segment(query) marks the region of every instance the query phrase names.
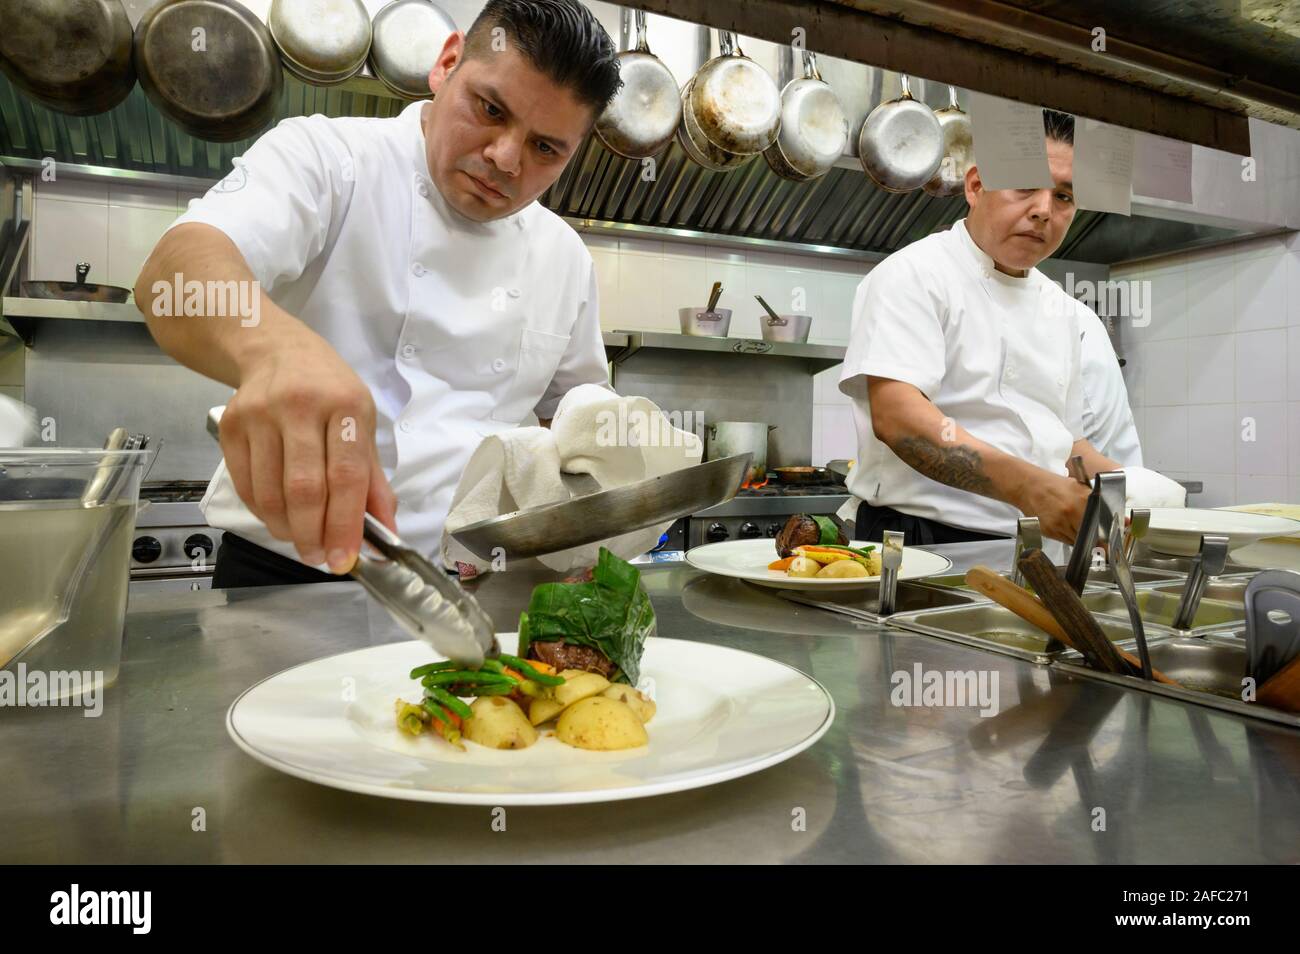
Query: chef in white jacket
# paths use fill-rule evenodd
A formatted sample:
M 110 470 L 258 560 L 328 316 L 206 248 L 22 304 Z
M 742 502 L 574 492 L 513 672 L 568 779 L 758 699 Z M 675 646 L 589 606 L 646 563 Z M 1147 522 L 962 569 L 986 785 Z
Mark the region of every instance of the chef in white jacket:
M 203 503 L 208 522 L 227 531 L 213 576 L 216 587 L 329 580 L 350 570 L 360 548 L 363 513 L 368 510 L 427 554 L 436 551 L 451 497 L 466 462 L 483 437 L 517 425 L 532 412 L 545 424 L 565 392 L 581 383 L 607 384 L 593 261 L 573 229 L 535 201 L 559 176 L 619 84 L 614 44 L 578 0 L 491 0 L 468 31 L 449 37 L 428 79 L 435 100 L 410 104 L 396 118 L 291 118 L 260 138 L 223 181 L 195 202 L 159 242 L 137 281 L 135 298 L 161 348 L 183 363 L 234 388 L 221 424 L 222 461 Z M 237 316 L 222 301 L 243 303 Z
M 860 453 L 847 483 L 853 497 L 839 515 L 855 520 L 858 539 L 879 540 L 884 530 L 902 530 L 909 542 L 943 544 L 1009 535 L 1021 514 L 1038 517 L 1046 537 L 1072 542 L 1084 511 L 1088 489 L 1065 474 L 1068 459 L 1082 455 L 1088 474 L 1120 466 L 1091 445 L 1086 435 L 1080 335 L 1085 308 L 1034 267 L 1058 248 L 1073 221 L 1073 117 L 1045 111 L 1044 120 L 1052 188 L 987 190 L 976 166 L 966 176 L 967 217 L 947 231 L 931 235 L 900 250 L 872 269 L 856 291 L 851 336 L 839 386 L 852 399 Z

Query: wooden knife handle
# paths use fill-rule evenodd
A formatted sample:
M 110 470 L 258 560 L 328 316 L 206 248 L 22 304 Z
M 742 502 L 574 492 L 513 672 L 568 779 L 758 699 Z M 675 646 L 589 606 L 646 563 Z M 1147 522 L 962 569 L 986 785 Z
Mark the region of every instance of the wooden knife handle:
M 977 566 L 968 571 L 965 579 L 968 584 L 1023 619 L 1038 627 L 1070 648 L 1078 650 L 1069 636 L 1039 599 L 1031 592 L 1015 584 L 1002 575 L 985 566 Z M 1115 647 L 1121 658 L 1140 670 L 1140 659 L 1119 647 Z M 1153 679 L 1166 685 L 1179 686 L 1176 681 L 1157 670 L 1153 669 Z
M 1298 656 L 1271 677 L 1260 687 L 1257 697 L 1257 702 L 1289 712 L 1300 712 L 1300 656 Z

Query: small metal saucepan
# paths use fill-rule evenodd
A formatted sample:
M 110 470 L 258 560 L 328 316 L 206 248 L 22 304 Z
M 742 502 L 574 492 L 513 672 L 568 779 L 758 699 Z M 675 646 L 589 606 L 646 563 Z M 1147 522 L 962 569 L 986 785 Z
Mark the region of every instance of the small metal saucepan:
M 859 134 L 858 151 L 863 168 L 878 186 L 890 192 L 909 192 L 920 188 L 929 181 L 939 167 L 944 154 L 944 137 L 940 122 L 930 108 L 911 96 L 908 77 L 904 74 L 901 78 L 903 92 L 901 98 L 880 104 L 868 115 Z
M 817 70 L 814 53 L 803 50 L 804 75 L 789 82 L 781 93 L 781 120 L 778 137 L 763 153 L 770 168 L 780 177 L 794 181 L 808 181 L 826 174 L 843 153 L 848 140 L 848 125 L 843 108 L 830 86 L 823 81 Z
M 706 460 L 715 460 L 739 454 L 750 453 L 752 457 L 746 480 L 754 484 L 766 480 L 767 467 L 767 434 L 777 426 L 759 422 L 722 421 L 707 426 L 708 436 Z
M 682 333 L 688 335 L 718 337 L 727 337 L 732 313 L 731 309 L 720 308 L 716 307 L 722 291 L 722 284 L 716 281 L 711 290 L 707 306 L 703 309 L 690 307 L 679 309 L 679 320 Z
M 300 79 L 315 85 L 331 85 L 343 82 L 361 70 L 370 51 L 372 32 L 370 14 L 361 0 L 273 0 L 267 22 L 286 68 Z
M 703 140 L 728 154 L 753 157 L 775 142 L 781 123 L 781 95 L 772 77 L 756 63 L 741 52 L 732 33 L 720 30 L 719 39 L 721 55 L 708 61 L 692 79 L 684 111 L 689 114 L 690 130 L 698 146 Z
M 91 266 L 85 262 L 76 264 L 76 282 L 52 281 L 23 281 L 22 286 L 23 294 L 31 298 L 116 303 L 125 303 L 132 291 L 128 288 L 90 283 L 86 281 Z
M 412 100 L 431 96 L 428 77 L 449 35 L 457 30 L 454 20 L 437 5 L 427 0 L 393 0 L 375 14 L 369 67 L 378 79 L 399 95 Z
M 622 86 L 597 120 L 595 130 L 602 143 L 613 152 L 627 158 L 641 159 L 656 155 L 670 142 L 680 123 L 682 104 L 676 79 L 666 65 L 650 52 L 646 38 L 646 17 L 643 10 L 634 10 L 636 33 L 636 48 L 618 54 L 619 70 Z
M 248 138 L 272 122 L 283 84 L 283 70 L 275 41 L 265 23 L 236 0 L 159 0 L 137 23 L 134 40 L 135 58 L 142 89 L 159 110 L 191 136 L 209 141 L 228 142 Z
M 104 112 L 124 101 L 137 81 L 133 59 L 131 22 L 121 0 L 0 0 L 0 68 L 21 91 L 52 110 L 82 116 Z
M 767 313 L 760 320 L 762 337 L 764 341 L 799 343 L 806 343 L 810 330 L 812 316 L 797 314 L 777 314 L 761 296 L 754 295 Z
M 944 135 L 944 153 L 939 168 L 923 187 L 925 192 L 936 197 L 953 197 L 965 194 L 965 175 L 973 163 L 973 137 L 970 116 L 958 106 L 955 87 L 949 86 L 950 105 L 934 112 L 939 121 Z

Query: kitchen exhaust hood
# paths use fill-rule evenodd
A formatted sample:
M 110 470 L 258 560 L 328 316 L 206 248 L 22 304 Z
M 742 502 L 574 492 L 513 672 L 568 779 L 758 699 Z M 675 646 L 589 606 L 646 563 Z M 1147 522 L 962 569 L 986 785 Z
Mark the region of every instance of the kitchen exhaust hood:
M 649 235 L 680 240 L 740 245 L 778 243 L 795 250 L 874 261 L 956 220 L 965 213 L 964 199 L 936 199 L 920 191 L 900 195 L 880 190 L 863 172 L 854 154 L 857 129 L 874 105 L 899 94 L 899 73 L 821 54 L 820 71 L 842 100 L 851 121 L 850 149 L 825 178 L 806 183 L 789 182 L 774 175 L 760 156 L 729 174 L 709 171 L 690 161 L 675 142 L 648 169 L 641 161 L 624 159 L 607 151 L 593 135 L 541 201 L 584 232 Z M 193 139 L 161 115 L 137 87 L 122 104 L 98 116 L 72 117 L 43 108 L 0 77 L 0 162 L 15 171 L 36 173 L 52 159 L 60 175 L 107 175 L 200 190 L 223 176 L 252 140 L 221 144 Z M 1177 208 L 1146 206 L 1138 201 L 1131 218 L 1081 211 L 1056 258 L 1108 265 L 1210 244 L 1266 230 L 1267 224 L 1185 214 Z M 386 117 L 396 115 L 406 105 L 368 77 L 359 77 L 339 87 L 312 87 L 287 74 L 276 119 L 313 114 Z M 677 18 L 649 16 L 650 45 L 682 83 L 718 50 L 716 31 Z M 783 86 L 798 67 L 791 47 L 744 35 L 740 46 Z M 593 1 L 589 5 L 624 50 L 632 44 L 631 10 Z M 913 94 L 935 108 L 947 105 L 947 84 L 914 77 Z M 749 23 L 755 5 L 711 2 L 698 19 L 740 18 Z M 442 4 L 463 27 L 482 4 L 473 0 L 449 0 Z M 645 2 L 647 8 L 699 13 L 705 3 Z M 127 0 L 133 23 L 148 8 L 148 2 Z M 263 0 L 247 4 L 257 13 L 270 4 Z M 919 62 L 910 67 L 923 74 L 931 64 Z

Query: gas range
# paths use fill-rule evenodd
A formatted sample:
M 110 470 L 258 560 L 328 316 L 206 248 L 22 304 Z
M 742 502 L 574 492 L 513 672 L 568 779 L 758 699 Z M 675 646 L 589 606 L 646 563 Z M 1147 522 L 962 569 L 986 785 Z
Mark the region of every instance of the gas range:
M 758 487 L 743 487 L 732 500 L 699 512 L 683 520 L 677 544 L 684 549 L 705 544 L 737 539 L 774 538 L 791 515 L 802 513 L 829 516 L 834 515 L 850 496 L 843 482 L 790 485 L 771 479 Z
M 223 533 L 207 525 L 199 505 L 207 488 L 207 481 L 169 481 L 143 484 L 140 491 L 142 507 L 137 516 L 129 573 L 133 584 L 149 580 L 150 586 L 194 590 L 210 588 L 215 555 Z

